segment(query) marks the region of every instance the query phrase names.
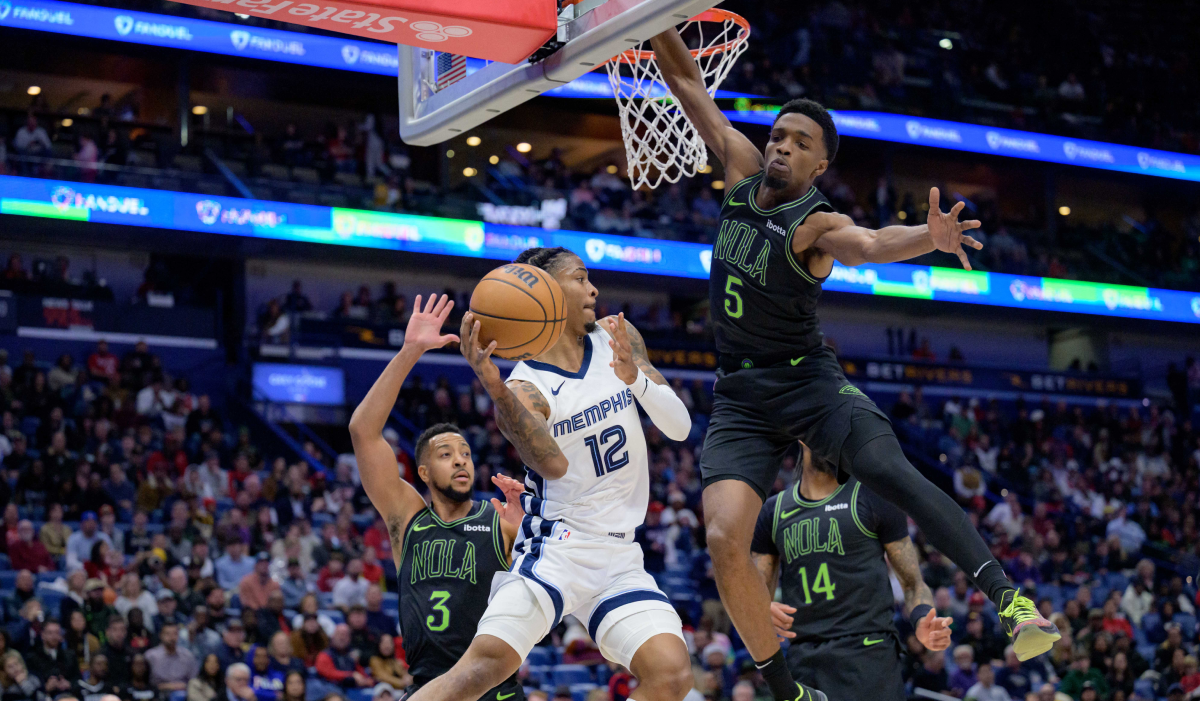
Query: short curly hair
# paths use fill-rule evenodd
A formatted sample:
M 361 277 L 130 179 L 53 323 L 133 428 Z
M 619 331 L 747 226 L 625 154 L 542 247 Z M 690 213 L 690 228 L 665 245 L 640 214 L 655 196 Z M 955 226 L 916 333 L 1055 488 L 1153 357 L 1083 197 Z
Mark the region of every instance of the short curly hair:
M 537 247 L 527 249 L 517 256 L 513 263 L 527 264 L 552 273 L 551 268 L 561 263 L 560 257 L 564 255 L 576 255 L 571 251 L 563 247 Z
M 794 99 L 784 104 L 776 116 L 775 121 L 786 114 L 795 113 L 809 117 L 821 127 L 823 135 L 823 142 L 827 152 L 826 160 L 832 165 L 839 146 L 839 137 L 836 126 L 831 115 L 825 107 L 814 101 L 807 99 Z

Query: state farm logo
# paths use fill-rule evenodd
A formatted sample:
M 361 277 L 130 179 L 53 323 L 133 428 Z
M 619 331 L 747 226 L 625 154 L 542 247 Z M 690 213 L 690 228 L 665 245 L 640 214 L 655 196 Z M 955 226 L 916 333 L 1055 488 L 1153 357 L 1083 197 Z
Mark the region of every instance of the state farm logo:
M 418 21 L 409 24 L 410 28 L 417 32 L 416 38 L 427 42 L 440 42 L 452 38 L 462 38 L 472 35 L 472 30 L 467 27 L 454 25 L 444 26 L 439 23 L 431 21 Z

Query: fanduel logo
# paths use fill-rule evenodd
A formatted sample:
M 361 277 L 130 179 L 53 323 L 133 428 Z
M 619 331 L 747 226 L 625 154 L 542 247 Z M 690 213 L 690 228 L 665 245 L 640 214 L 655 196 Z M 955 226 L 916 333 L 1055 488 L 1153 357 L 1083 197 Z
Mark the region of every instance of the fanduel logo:
M 341 50 L 341 54 L 345 62 L 352 65 L 357 63 L 360 53 L 359 47 L 354 45 L 344 45 Z
M 706 273 L 710 273 L 711 271 L 712 250 L 704 250 L 699 253 L 702 267 Z
M 132 31 L 134 22 L 132 17 L 124 15 L 121 15 L 114 18 L 114 22 L 117 32 L 123 36 L 127 35 Z
M 825 510 L 827 512 L 840 510 L 849 508 L 849 504 L 844 503 L 833 505 L 826 505 Z
M 589 239 L 585 245 L 585 250 L 588 257 L 592 262 L 597 263 L 603 260 L 606 245 L 604 241 L 599 239 Z
M 64 10 L 53 11 L 45 8 L 16 5 L 12 5 L 6 0 L 0 0 L 0 21 L 6 19 L 11 13 L 14 20 L 21 20 L 46 24 L 74 25 L 74 20 L 69 12 Z
M 768 220 L 766 224 L 766 228 L 782 235 L 786 235 L 786 230 L 781 226 L 777 224 L 772 220 Z
M 995 131 L 988 131 L 985 135 L 989 147 L 994 150 L 1007 150 L 1028 153 L 1040 153 L 1040 149 L 1037 141 L 1033 139 L 1021 138 L 1007 136 Z
M 240 51 L 245 49 L 249 42 L 250 36 L 248 32 L 238 30 L 231 32 L 230 37 L 235 49 Z
M 187 27 L 176 25 L 135 20 L 129 16 L 122 15 L 114 18 L 114 26 L 123 37 L 132 32 L 139 35 L 147 35 L 162 38 L 183 41 L 191 41 L 193 37 Z
M 230 38 L 236 50 L 241 51 L 248 47 L 255 50 L 272 53 L 278 53 L 297 56 L 302 56 L 307 53 L 302 41 L 277 39 L 253 34 L 246 31 L 237 30 L 230 33 Z
M 906 121 L 905 127 L 908 135 L 911 139 L 924 139 L 928 140 L 958 143 L 962 143 L 963 139 L 958 130 L 950 128 L 927 125 L 915 120 Z
M 1137 159 L 1139 166 L 1144 170 L 1156 169 L 1182 173 L 1186 173 L 1186 167 L 1181 160 L 1159 156 L 1144 152 L 1137 152 Z
M 482 525 L 472 525 L 468 524 L 463 526 L 464 531 L 473 532 L 491 532 L 490 526 Z
M 1115 163 L 1115 158 L 1111 152 L 1107 149 L 1079 145 L 1073 142 L 1067 142 L 1063 143 L 1063 151 L 1065 156 L 1070 160 L 1079 160 L 1108 163 Z
M 3 20 L 7 18 L 11 11 L 12 7 L 8 2 L 0 2 L 0 20 Z

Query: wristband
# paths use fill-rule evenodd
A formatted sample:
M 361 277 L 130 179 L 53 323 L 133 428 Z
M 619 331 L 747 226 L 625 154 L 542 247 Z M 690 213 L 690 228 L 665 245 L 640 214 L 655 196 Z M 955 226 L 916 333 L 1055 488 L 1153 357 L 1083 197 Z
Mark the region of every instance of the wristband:
M 918 604 L 913 610 L 909 617 L 909 622 L 915 632 L 921 619 L 923 619 L 933 607 L 927 604 Z

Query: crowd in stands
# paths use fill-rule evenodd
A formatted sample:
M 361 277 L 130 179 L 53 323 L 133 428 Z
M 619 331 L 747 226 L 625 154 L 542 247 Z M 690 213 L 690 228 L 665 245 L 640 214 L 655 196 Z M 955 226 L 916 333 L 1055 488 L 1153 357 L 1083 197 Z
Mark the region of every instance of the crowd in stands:
M 0 351 L 0 447 L 4 532 L 0 578 L 11 590 L 0 608 L 0 689 L 12 701 L 108 693 L 140 701 L 211 701 L 224 693 L 258 701 L 379 698 L 409 683 L 397 632 L 391 543 L 358 482 L 353 459 L 306 444 L 302 456 L 265 456 L 248 430 L 232 427 L 208 396 L 195 396 L 144 343 L 119 356 L 101 342 L 86 358 L 63 354 L 50 363 L 27 352 L 17 364 Z M 919 394 L 901 397 L 890 410 L 905 444 L 941 471 L 1013 577 L 1057 623 L 1065 638 L 1050 655 L 1020 664 L 1010 655 L 990 604 L 914 532 L 940 613 L 955 616 L 955 647 L 946 654 L 926 653 L 897 617 L 910 658 L 909 685 L 981 701 L 1009 697 L 1051 701 L 1056 692 L 1080 701 L 1168 698 L 1196 693 L 1196 575 L 1200 568 L 1200 537 L 1196 523 L 1200 445 L 1196 430 L 1165 407 L 1086 411 L 953 400 L 934 408 Z M 712 395 L 702 382 L 674 382 L 674 388 L 697 419 L 690 439 L 674 445 L 648 426 L 652 502 L 638 536 L 647 564 L 683 614 L 695 660 L 697 698 L 745 701 L 762 695 L 762 684 L 719 603 L 704 537 L 697 459 Z M 447 420 L 461 426 L 473 445 L 478 491 L 491 494 L 491 474 L 522 475 L 520 460 L 496 428 L 489 399 L 478 385 L 456 387 L 444 378 L 430 385 L 414 377 L 402 391 L 396 409 L 418 427 Z M 631 682 L 628 671 L 604 665 L 581 623 L 569 618 L 538 649 L 521 671 L 527 685 L 573 698 L 625 701 Z M 419 481 L 400 433 L 386 430 L 405 479 Z M 786 458 L 776 489 L 793 479 L 794 458 Z M 283 303 L 299 309 L 307 300 L 298 286 Z

